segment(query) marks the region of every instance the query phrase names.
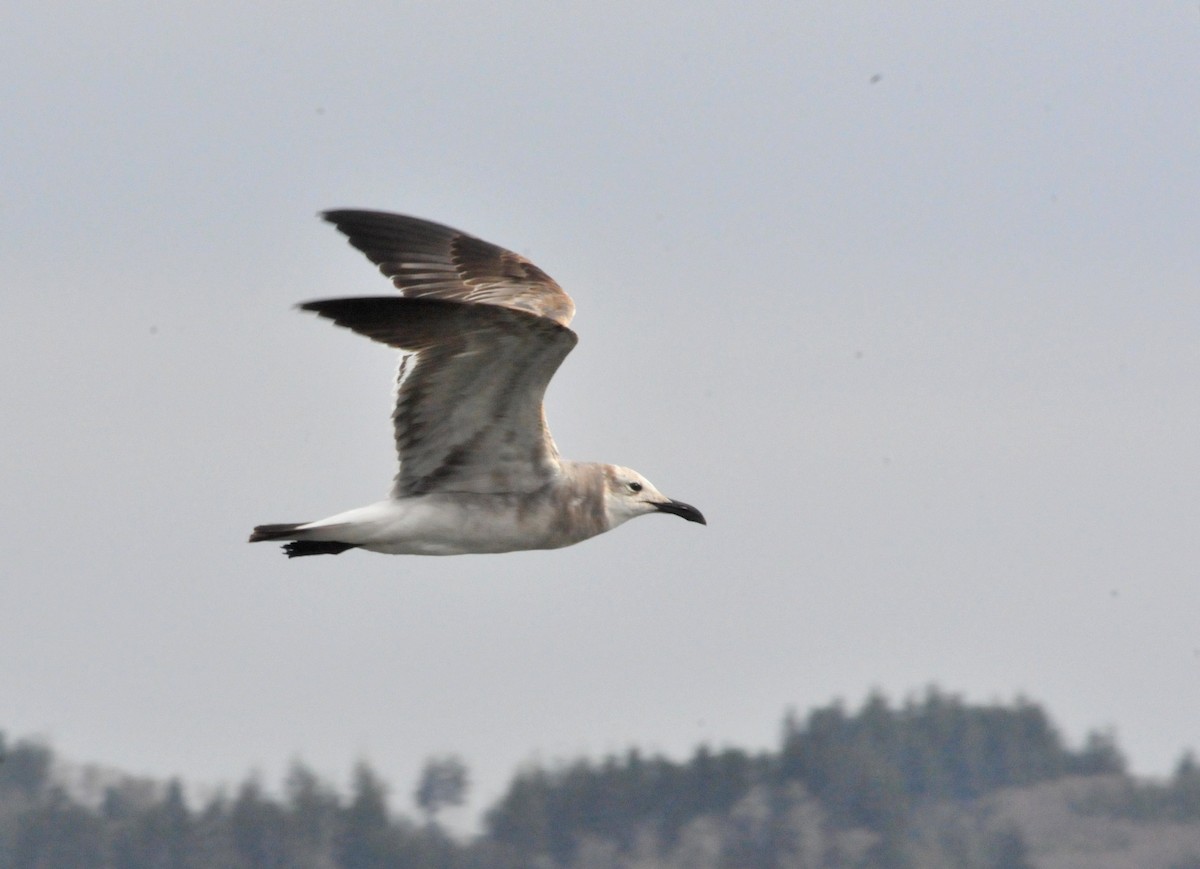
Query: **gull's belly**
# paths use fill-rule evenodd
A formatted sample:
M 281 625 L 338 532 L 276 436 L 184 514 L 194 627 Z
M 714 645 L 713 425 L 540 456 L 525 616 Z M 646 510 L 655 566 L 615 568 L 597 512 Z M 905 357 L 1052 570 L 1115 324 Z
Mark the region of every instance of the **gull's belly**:
M 355 526 L 352 540 L 349 534 L 338 535 L 344 542 L 357 542 L 363 549 L 390 554 L 448 555 L 553 548 L 569 545 L 591 535 L 563 534 L 551 500 L 541 496 L 440 494 L 396 499 L 362 508 L 349 524 Z

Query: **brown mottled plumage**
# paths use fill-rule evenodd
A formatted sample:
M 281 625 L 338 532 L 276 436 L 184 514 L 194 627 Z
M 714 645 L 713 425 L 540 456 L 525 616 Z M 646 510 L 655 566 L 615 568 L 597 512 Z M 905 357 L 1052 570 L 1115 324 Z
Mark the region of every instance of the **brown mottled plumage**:
M 546 425 L 542 401 L 549 381 L 578 339 L 568 326 L 575 310 L 572 300 L 546 273 L 520 255 L 440 224 L 382 212 L 337 209 L 324 214 L 396 284 L 401 296 L 330 299 L 305 303 L 299 307 L 401 351 L 393 422 L 399 467 L 389 499 L 315 522 L 257 526 L 250 540 L 292 540 L 284 549 L 289 556 L 336 553 L 358 547 L 387 553 L 454 554 L 562 547 L 606 531 L 634 516 L 658 511 L 705 523 L 699 510 L 661 495 L 641 474 L 618 466 L 562 460 Z

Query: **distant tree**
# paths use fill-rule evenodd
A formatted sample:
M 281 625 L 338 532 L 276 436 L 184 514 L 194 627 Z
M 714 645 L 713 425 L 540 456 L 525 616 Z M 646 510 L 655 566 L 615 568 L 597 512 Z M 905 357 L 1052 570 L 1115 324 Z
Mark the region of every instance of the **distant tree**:
M 29 799 L 33 799 L 41 795 L 49 783 L 51 770 L 53 763 L 53 753 L 48 747 L 29 740 L 21 740 L 9 748 L 4 733 L 0 731 L 0 794 L 6 791 L 20 794 Z
M 355 768 L 351 802 L 341 811 L 341 822 L 337 838 L 337 860 L 343 869 L 390 869 L 398 864 L 395 859 L 395 847 L 388 820 L 386 787 L 364 761 Z
M 333 865 L 335 841 L 339 823 L 340 802 L 336 793 L 303 764 L 294 762 L 286 775 L 284 787 L 288 811 L 288 823 L 291 833 L 289 837 L 312 865 Z
M 1176 819 L 1182 821 L 1193 821 L 1200 818 L 1200 767 L 1194 754 L 1189 751 L 1183 755 L 1177 765 L 1169 785 L 1170 796 L 1175 808 Z
M 20 819 L 20 827 L 6 869 L 57 869 L 64 866 L 73 869 L 100 869 L 104 866 L 103 851 L 103 827 L 99 818 L 72 801 L 64 789 L 56 786 L 50 788 L 41 804 L 27 811 Z
M 465 764 L 459 757 L 453 755 L 428 759 L 424 765 L 414 795 L 415 802 L 424 814 L 428 823 L 435 823 L 438 812 L 445 807 L 462 805 L 465 800 L 469 785 L 468 769 Z
M 286 828 L 283 809 L 279 804 L 265 796 L 258 781 L 252 777 L 242 785 L 230 809 L 228 820 L 229 829 L 235 851 L 243 865 L 257 869 L 287 869 Z
M 485 821 L 490 838 L 506 846 L 511 852 L 533 856 L 548 853 L 550 849 L 551 813 L 550 803 L 552 784 L 545 770 L 535 767 L 516 773 L 505 796 L 485 814 Z
M 1122 774 L 1126 771 L 1126 761 L 1116 744 L 1115 738 L 1111 732 L 1090 731 L 1086 737 L 1083 749 L 1071 758 L 1067 766 L 1067 771 L 1080 775 Z
M 185 869 L 196 864 L 195 855 L 196 849 L 192 837 L 192 818 L 184 800 L 182 786 L 178 780 L 171 780 L 159 802 L 142 803 L 121 787 L 110 787 L 106 793 L 101 815 L 106 821 L 111 859 L 113 869 Z

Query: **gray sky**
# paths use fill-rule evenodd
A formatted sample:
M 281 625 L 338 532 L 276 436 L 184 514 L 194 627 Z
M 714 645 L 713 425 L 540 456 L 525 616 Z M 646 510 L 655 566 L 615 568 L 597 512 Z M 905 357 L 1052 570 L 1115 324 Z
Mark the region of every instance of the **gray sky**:
M 249 10 L 242 4 L 17 4 L 0 13 L 0 210 L 3 533 L 0 729 L 48 737 L 62 756 L 199 782 L 237 782 L 254 767 L 273 784 L 297 755 L 341 785 L 360 756 L 389 778 L 404 809 L 423 758 L 458 751 L 475 774 L 474 811 L 494 799 L 519 763 L 641 747 L 680 756 L 698 745 L 774 746 L 784 712 L 883 689 L 895 699 L 934 683 L 978 701 L 1026 695 L 1046 704 L 1071 739 L 1113 725 L 1137 772 L 1163 773 L 1197 737 L 1200 718 L 1200 9 L 1192 2 L 1131 3 L 875 4 L 491 4 L 360 3 Z M 575 297 L 580 343 L 550 387 L 548 415 L 564 456 L 628 464 L 707 514 L 709 527 L 650 517 L 565 551 L 439 559 L 356 554 L 287 562 L 276 547 L 244 543 L 253 524 L 318 518 L 381 497 L 394 470 L 388 416 L 391 352 L 289 308 L 300 300 L 389 292 L 389 284 L 315 212 L 340 205 L 401 211 L 448 223 L 531 256 Z

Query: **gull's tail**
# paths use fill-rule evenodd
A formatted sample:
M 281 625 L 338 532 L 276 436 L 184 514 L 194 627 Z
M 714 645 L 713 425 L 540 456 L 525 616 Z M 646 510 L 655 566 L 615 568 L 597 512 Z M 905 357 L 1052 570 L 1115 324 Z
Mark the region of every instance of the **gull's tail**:
M 307 535 L 303 528 L 307 523 L 264 524 L 255 527 L 248 542 L 256 542 L 278 540 L 291 540 L 282 548 L 288 558 L 324 554 L 338 554 L 352 548 L 357 548 L 358 544 L 345 543 L 340 541 L 312 540 L 302 539 Z

